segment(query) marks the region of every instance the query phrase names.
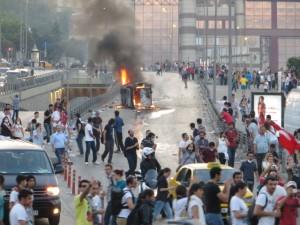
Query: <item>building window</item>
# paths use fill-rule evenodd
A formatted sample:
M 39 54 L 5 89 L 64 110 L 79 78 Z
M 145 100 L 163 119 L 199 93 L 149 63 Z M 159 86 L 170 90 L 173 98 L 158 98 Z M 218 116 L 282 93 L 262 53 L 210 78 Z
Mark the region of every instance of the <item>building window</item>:
M 251 1 L 246 1 L 245 6 L 246 26 L 247 28 L 266 29 L 270 29 L 271 27 L 271 0 L 265 1 L 259 1 L 249 0 Z
M 213 20 L 209 20 L 208 23 L 208 28 L 211 29 L 215 29 L 215 21 Z M 223 24 L 222 20 L 217 20 L 216 23 L 216 28 L 218 29 L 222 29 L 222 24 Z
M 300 27 L 300 17 L 299 13 L 300 7 L 300 2 L 282 1 L 278 2 L 277 3 L 277 22 L 278 28 L 283 29 L 299 29 Z
M 203 20 L 197 20 L 196 23 L 196 28 L 199 29 L 205 29 L 205 21 Z

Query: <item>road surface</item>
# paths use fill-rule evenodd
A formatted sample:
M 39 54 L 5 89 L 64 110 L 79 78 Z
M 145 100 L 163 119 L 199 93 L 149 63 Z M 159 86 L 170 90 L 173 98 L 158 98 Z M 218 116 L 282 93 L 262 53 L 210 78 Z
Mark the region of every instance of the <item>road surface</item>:
M 195 80 L 188 83 L 188 89 L 186 89 L 178 74 L 172 73 L 164 73 L 163 76 L 156 76 L 155 73 L 144 73 L 145 80 L 153 84 L 153 101 L 155 106 L 160 109 L 150 112 L 137 112 L 133 110 L 125 109 L 120 109 L 120 114 L 125 122 L 125 126 L 123 132 L 125 139 L 128 128 L 133 128 L 139 140 L 141 140 L 146 130 L 151 129 L 159 138 L 155 141 L 158 145 L 156 156 L 163 167 L 170 167 L 173 173 L 178 165 L 177 150 L 177 145 L 181 138 L 181 133 L 186 132 L 191 133 L 189 126 L 189 122 L 195 122 L 199 117 L 204 119 L 204 124 L 207 128 L 209 136 L 213 137 L 213 134 L 209 132 L 213 129 L 205 120 L 206 113 L 201 100 L 199 86 Z M 104 174 L 104 164 L 103 162 L 98 166 L 91 165 L 85 166 L 83 157 L 78 156 L 78 151 L 75 140 L 73 141 L 71 157 L 74 163 L 74 167 L 79 175 L 83 178 L 92 179 L 99 179 L 106 187 L 106 180 Z M 58 175 L 59 185 L 61 189 L 62 206 L 61 225 L 74 224 L 74 216 L 73 197 L 70 193 L 70 189 L 66 188 L 66 184 L 61 175 Z M 101 116 L 105 124 L 113 115 L 114 108 L 121 99 L 117 96 L 111 99 L 110 103 L 98 108 L 101 112 Z M 121 169 L 128 170 L 127 161 L 122 154 L 114 154 L 113 161 L 113 167 Z M 41 220 L 38 224 L 42 225 L 47 224 L 45 220 Z M 47 147 L 49 154 L 53 155 L 52 151 Z M 103 153 L 103 144 L 99 152 Z

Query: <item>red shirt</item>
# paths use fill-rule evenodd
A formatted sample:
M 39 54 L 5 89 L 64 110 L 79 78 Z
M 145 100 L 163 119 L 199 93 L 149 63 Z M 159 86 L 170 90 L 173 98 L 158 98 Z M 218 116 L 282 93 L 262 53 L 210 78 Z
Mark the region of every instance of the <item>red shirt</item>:
M 223 111 L 221 114 L 222 118 L 226 123 L 226 124 L 230 125 L 229 124 L 233 123 L 233 118 L 230 113 L 226 112 Z
M 279 225 L 297 225 L 297 208 L 299 204 L 299 200 L 297 198 L 293 197 L 287 197 L 287 199 L 282 209 Z M 278 201 L 282 199 L 284 197 L 280 198 L 279 197 Z
M 226 131 L 225 134 L 228 141 L 229 142 L 228 147 L 231 148 L 236 148 L 238 145 L 237 141 L 238 133 L 236 129 L 230 129 Z
M 211 150 L 210 148 L 205 148 L 202 152 L 203 161 L 206 163 L 213 162 L 217 161 L 216 160 L 216 158 L 217 150 L 215 149 Z

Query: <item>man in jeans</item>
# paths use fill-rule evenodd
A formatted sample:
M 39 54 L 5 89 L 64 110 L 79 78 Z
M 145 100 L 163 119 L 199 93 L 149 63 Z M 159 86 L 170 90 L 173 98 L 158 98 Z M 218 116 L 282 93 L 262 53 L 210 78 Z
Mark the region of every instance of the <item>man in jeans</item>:
M 51 143 L 52 145 L 58 160 L 58 164 L 61 164 L 63 159 L 62 158 L 65 154 L 65 145 L 68 141 L 68 139 L 65 133 L 61 131 L 63 130 L 62 129 L 61 125 L 57 125 L 56 129 L 56 133 L 54 133 L 51 137 Z
M 115 136 L 115 140 L 117 147 L 117 151 L 115 152 L 119 153 L 121 150 L 124 154 L 124 148 L 122 132 L 122 128 L 124 125 L 123 119 L 119 116 L 119 111 L 115 111 L 115 122 L 114 126 Z
M 223 219 L 222 219 L 220 203 L 223 202 L 227 202 L 228 200 L 228 195 L 222 192 L 221 191 L 218 185 L 221 179 L 221 173 L 222 169 L 219 167 L 213 167 L 210 171 L 210 176 L 211 178 L 205 186 L 204 189 L 204 200 L 206 208 L 206 219 L 207 225 L 223 225 Z
M 48 144 L 50 140 L 50 138 L 51 134 L 52 135 L 51 118 L 53 111 L 53 104 L 49 104 L 48 108 L 44 113 L 44 126 L 46 133 L 46 138 Z
M 97 162 L 97 155 L 95 143 L 94 139 L 95 139 L 94 135 L 93 134 L 92 119 L 90 116 L 88 119 L 88 122 L 85 127 L 85 138 L 86 146 L 85 159 L 85 163 L 86 165 L 90 164 L 88 162 L 89 158 L 90 150 L 92 150 L 93 156 L 93 164 L 98 165 L 99 165 L 99 162 Z
M 230 123 L 229 126 L 228 130 L 225 133 L 225 135 L 228 141 L 228 154 L 229 158 L 228 163 L 229 166 L 234 167 L 235 157 L 236 150 L 238 146 L 239 139 L 239 135 L 238 132 L 234 126 L 234 123 Z
M 82 121 L 81 120 L 80 114 L 78 113 L 76 113 L 76 122 L 75 127 L 76 125 L 77 135 L 76 140 L 80 154 L 82 157 L 84 153 L 83 146 L 83 139 L 85 135 L 85 132 Z
M 129 130 L 128 133 L 129 136 L 125 139 L 125 155 L 128 161 L 129 167 L 129 169 L 127 173 L 126 172 L 126 176 L 130 175 L 134 175 L 135 170 L 137 165 L 137 155 L 136 151 L 137 151 L 139 146 L 138 141 L 136 137 L 134 137 L 134 132 L 133 130 Z
M 15 95 L 12 102 L 12 103 L 13 114 L 12 119 L 14 123 L 15 121 L 19 116 L 20 104 L 20 99 L 18 95 Z
M 256 154 L 256 157 L 258 169 L 258 174 L 260 175 L 262 172 L 262 161 L 264 160 L 265 156 L 269 149 L 269 142 L 268 137 L 266 134 L 266 130 L 264 126 L 261 126 L 258 134 L 255 138 L 253 143 L 254 145 L 254 154 Z
M 107 154 L 109 154 L 108 161 L 108 163 L 110 163 L 112 162 L 113 154 L 114 143 L 113 132 L 113 127 L 115 123 L 115 121 L 114 119 L 110 119 L 104 129 L 103 136 L 104 136 L 103 141 L 104 139 L 105 150 L 101 157 L 103 162 L 104 162 L 105 158 L 106 158 Z

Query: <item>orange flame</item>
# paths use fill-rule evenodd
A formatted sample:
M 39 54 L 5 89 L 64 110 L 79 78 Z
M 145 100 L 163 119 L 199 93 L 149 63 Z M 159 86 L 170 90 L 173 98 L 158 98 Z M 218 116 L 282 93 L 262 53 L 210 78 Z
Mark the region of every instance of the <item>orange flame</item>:
M 130 82 L 129 79 L 128 73 L 126 69 L 122 68 L 120 71 L 121 79 L 121 84 L 124 85 L 128 84 Z

